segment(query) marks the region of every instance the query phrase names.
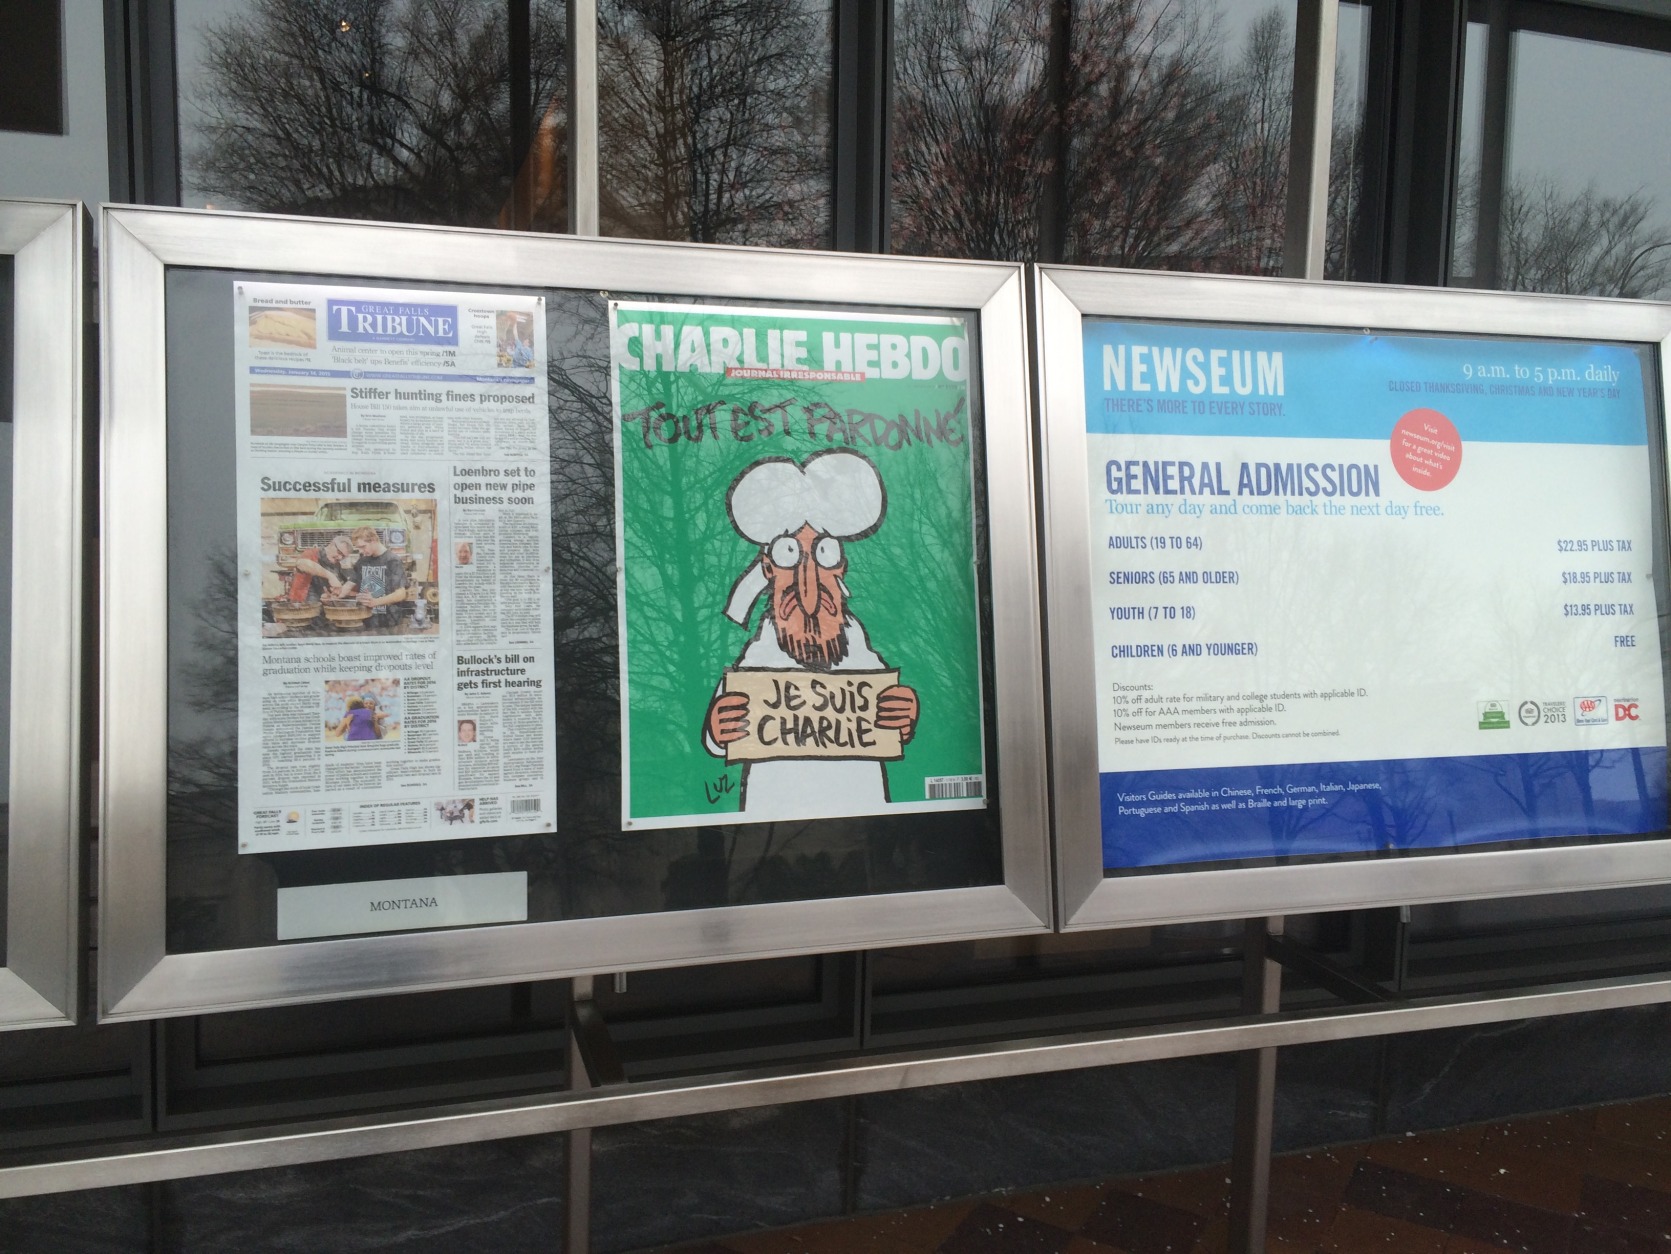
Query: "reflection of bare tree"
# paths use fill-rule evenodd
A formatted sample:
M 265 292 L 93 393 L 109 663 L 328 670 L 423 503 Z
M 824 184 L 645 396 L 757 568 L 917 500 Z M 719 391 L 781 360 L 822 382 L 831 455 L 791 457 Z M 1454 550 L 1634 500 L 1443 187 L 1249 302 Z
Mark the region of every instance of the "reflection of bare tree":
M 1321 797 L 1301 791 L 1281 797 L 1282 804 L 1271 804 L 1264 810 L 1270 843 L 1261 853 L 1276 856 L 1292 855 L 1307 832 L 1324 825 L 1333 826 L 1347 820 L 1343 812 L 1357 809 L 1346 793 L 1331 793 Z M 1284 790 L 1296 780 L 1295 767 L 1285 766 L 1261 766 L 1256 769 L 1257 784 L 1264 789 Z M 1324 764 L 1315 768 L 1317 783 L 1335 783 L 1345 775 L 1331 764 Z M 1260 800 L 1275 800 L 1267 795 Z
M 998 0 L 971 6 L 959 0 L 917 0 L 899 7 L 896 52 L 892 232 L 895 251 L 989 258 L 1031 259 L 1037 252 L 1039 197 L 1052 165 L 1043 145 L 1051 111 L 1043 77 L 1049 36 L 1048 5 L 1040 0 Z
M 1566 831 L 1544 832 L 1543 814 L 1546 803 L 1558 800 L 1558 790 L 1563 777 L 1568 773 L 1567 764 L 1562 759 L 1567 755 L 1544 753 L 1494 755 L 1461 760 L 1468 770 L 1484 774 L 1496 790 L 1524 816 L 1523 830 L 1501 834 L 1498 839 L 1533 838 L 1551 834 L 1564 835 Z
M 947 0 L 919 0 L 901 9 L 896 83 L 893 240 L 898 251 L 1023 259 L 1037 257 L 1043 215 L 1051 212 L 1044 189 L 1060 174 L 1066 261 L 1137 267 L 1272 272 L 1280 267 L 1284 216 L 1292 39 L 1276 8 L 1255 23 L 1239 56 L 1225 61 L 1217 19 L 1177 0 L 998 0 L 970 7 Z M 1060 83 L 1046 75 L 1052 34 L 1070 49 Z
M 204 75 L 192 99 L 198 142 L 187 141 L 188 179 L 199 191 L 252 209 L 464 225 L 499 223 L 522 155 L 511 152 L 511 66 L 505 6 L 488 0 L 350 0 L 326 7 L 309 0 L 254 0 L 204 33 Z M 563 13 L 555 0 L 531 0 L 530 79 L 533 116 L 523 119 L 537 145 L 560 147 L 560 102 L 566 75 Z M 532 209 L 534 226 L 556 227 L 563 215 L 560 185 Z
M 1326 278 L 1364 280 L 1371 278 L 1359 258 L 1358 239 L 1360 234 L 1367 155 L 1363 140 L 1362 119 L 1348 112 L 1344 75 L 1337 70 L 1334 118 L 1331 140 L 1330 172 L 1327 209 L 1328 219 L 1325 247 L 1324 274 Z
M 1655 217 L 1657 206 L 1652 196 L 1641 188 L 1624 195 L 1607 195 L 1592 184 L 1575 193 L 1548 176 L 1510 180 L 1504 188 L 1500 212 L 1497 286 L 1506 290 L 1635 298 L 1662 298 L 1671 288 L 1671 235 Z M 1460 176 L 1456 210 L 1457 228 L 1453 271 L 1465 275 L 1478 273 L 1474 251 L 1479 211 L 1479 176 L 1476 169 Z
M 1212 193 L 1216 226 L 1227 235 L 1215 269 L 1248 274 L 1276 274 L 1281 272 L 1284 252 L 1293 66 L 1293 39 L 1282 11 L 1272 7 L 1253 23 L 1240 56 L 1233 64 L 1225 82 L 1223 159 Z
M 1572 777 L 1579 795 L 1586 831 L 1595 830 L 1596 811 L 1592 775 L 1595 770 L 1603 765 L 1606 756 L 1600 753 L 1578 750 L 1560 755 Z
M 233 895 L 238 861 L 236 855 L 238 762 L 237 748 L 238 670 L 236 621 L 238 586 L 236 555 L 229 547 L 206 553 L 203 589 L 189 607 L 189 648 L 175 650 L 174 687 L 185 710 L 171 716 L 168 764 L 169 880 L 169 933 L 171 947 L 194 948 L 213 943 L 222 903 Z
M 1381 788 L 1361 790 L 1360 796 L 1368 817 L 1371 832 L 1380 848 L 1408 848 L 1445 842 L 1425 838 L 1444 790 L 1435 773 L 1422 763 L 1392 762 L 1383 766 L 1380 777 Z
M 1181 0 L 1102 0 L 1075 13 L 1064 123 L 1067 134 L 1067 259 L 1082 263 L 1147 268 L 1201 269 L 1222 246 L 1213 201 L 1215 183 L 1231 140 L 1223 109 L 1235 91 L 1219 58 L 1220 25 Z
M 599 8 L 601 160 L 600 214 L 606 233 L 712 242 L 815 246 L 826 243 L 830 200 L 828 96 L 831 39 L 829 6 L 806 0 L 610 0 Z
M 1655 208 L 1652 198 L 1641 190 L 1621 197 L 1602 194 L 1593 186 L 1576 193 L 1567 192 L 1550 179 L 1514 183 L 1504 190 L 1498 284 L 1505 289 L 1652 299 L 1665 293 L 1671 280 L 1671 238 L 1650 221 Z
M 192 604 L 192 654 L 181 666 L 187 705 L 196 712 L 237 717 L 237 636 L 235 611 L 238 581 L 236 554 L 228 547 L 209 554 L 204 590 Z

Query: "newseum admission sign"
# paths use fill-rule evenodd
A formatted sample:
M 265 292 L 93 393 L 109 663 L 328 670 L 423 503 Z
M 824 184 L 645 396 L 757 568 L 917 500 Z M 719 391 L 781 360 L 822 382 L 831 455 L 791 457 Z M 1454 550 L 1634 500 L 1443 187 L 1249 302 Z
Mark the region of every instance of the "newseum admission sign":
M 1657 307 L 1382 292 L 1372 329 L 1354 289 L 1306 289 L 1315 327 L 1298 327 L 1281 285 L 1222 284 L 1258 312 L 1232 320 L 1164 299 L 1201 283 L 1158 281 L 1150 299 L 1084 308 L 1069 344 L 1045 343 L 1054 532 L 1073 530 L 1077 570 L 1057 551 L 1052 611 L 1073 641 L 1052 651 L 1058 701 L 1067 667 L 1085 690 L 1074 729 L 1096 749 L 1057 789 L 1077 798 L 1074 868 L 1088 883 L 1064 884 L 1065 900 L 1083 905 L 1105 879 L 1118 917 L 1182 879 L 1257 887 L 1249 914 L 1343 900 L 1341 904 L 1513 891 L 1513 869 L 1531 855 L 1575 883 L 1664 874 L 1662 846 L 1641 845 L 1667 828 L 1666 725 L 1658 607 L 1663 591 Z M 1082 590 L 1072 611 L 1055 604 L 1070 579 Z M 1459 865 L 1459 850 L 1492 855 Z

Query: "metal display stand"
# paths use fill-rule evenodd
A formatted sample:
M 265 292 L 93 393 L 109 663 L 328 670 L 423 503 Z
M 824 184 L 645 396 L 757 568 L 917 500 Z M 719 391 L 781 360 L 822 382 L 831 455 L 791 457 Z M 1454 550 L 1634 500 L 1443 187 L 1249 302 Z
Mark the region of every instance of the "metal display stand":
M 14 719 L 11 739 L 5 966 L 0 968 L 0 1029 L 70 1024 L 76 1020 L 81 954 L 80 886 L 83 476 L 83 341 L 87 332 L 86 265 L 89 233 L 86 210 L 78 203 L 0 201 L 0 253 L 13 257 L 13 444 L 11 687 L 9 711 L 26 711 L 26 721 Z
M 104 634 L 100 1019 L 133 1019 L 375 994 L 554 978 L 591 972 L 1048 930 L 1051 911 L 1045 801 L 1044 732 L 1022 269 L 1014 265 L 927 261 L 597 240 L 160 210 L 107 209 L 103 239 L 105 520 L 109 542 L 104 605 L 122 607 L 121 630 Z M 180 953 L 167 952 L 167 587 L 162 560 L 167 538 L 165 276 L 170 266 L 512 287 L 533 287 L 968 311 L 979 330 L 991 578 L 990 594 L 1004 883 L 986 886 L 636 914 Z
M 1103 271 L 1047 266 L 1036 270 L 1037 327 L 1050 634 L 1053 798 L 1058 854 L 1059 922 L 1064 930 L 1129 926 L 1630 886 L 1671 880 L 1671 840 L 1600 840 L 1566 847 L 1447 851 L 1442 855 L 1159 871 L 1136 878 L 1104 875 L 1094 692 L 1083 680 L 1091 655 L 1091 601 L 1087 581 L 1090 533 L 1085 506 L 1083 320 L 1089 316 L 1290 328 L 1337 328 L 1613 342 L 1651 346 L 1660 364 L 1655 396 L 1661 415 L 1667 412 L 1666 362 L 1671 361 L 1671 306 L 1642 302 Z
M 223 1133 L 110 1143 L 89 1150 L 36 1153 L 0 1164 L 0 1197 L 16 1197 L 363 1156 L 436 1146 L 604 1127 L 649 1120 L 1024 1075 L 1510 1022 L 1518 1020 L 1671 1003 L 1671 976 L 1663 971 L 1644 976 L 1547 985 L 1457 997 L 1395 998 L 1354 1005 L 1139 1026 L 1126 1029 L 842 1057 L 813 1065 L 784 1065 L 651 1081 L 584 1084 L 548 1099 L 483 1103 L 441 1112 L 303 1121 L 228 1137 Z M 1285 962 L 1294 958 L 1291 950 L 1272 948 Z
M 1050 637 L 1053 797 L 1058 855 L 1059 925 L 1065 930 L 1231 918 L 1246 918 L 1244 1009 L 1251 1015 L 1272 1016 L 1280 1006 L 1282 964 L 1290 962 L 1347 1000 L 1375 1002 L 1391 996 L 1368 982 L 1328 968 L 1282 937 L 1282 914 L 1655 883 L 1671 878 L 1671 840 L 1616 840 L 1562 847 L 1462 851 L 1392 859 L 1321 859 L 1235 867 L 1169 868 L 1136 876 L 1107 875 L 1103 863 L 1096 694 L 1083 680 L 1091 659 L 1090 529 L 1086 513 L 1086 392 L 1083 324 L 1088 316 L 1287 328 L 1371 328 L 1388 331 L 1600 340 L 1651 346 L 1657 358 L 1656 409 L 1667 413 L 1666 362 L 1671 343 L 1671 308 L 1656 304 L 1155 274 L 1124 274 L 1042 266 L 1036 272 L 1036 350 L 1040 407 Z M 1277 1052 L 1268 1044 L 1239 1054 L 1231 1210 L 1232 1248 L 1243 1254 L 1262 1252 L 1268 1209 Z

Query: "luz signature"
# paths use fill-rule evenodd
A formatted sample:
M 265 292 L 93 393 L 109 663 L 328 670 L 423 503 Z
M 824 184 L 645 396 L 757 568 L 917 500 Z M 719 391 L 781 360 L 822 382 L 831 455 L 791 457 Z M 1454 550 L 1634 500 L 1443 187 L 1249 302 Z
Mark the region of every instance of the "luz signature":
M 704 782 L 704 788 L 709 806 L 716 804 L 727 795 L 736 791 L 736 782 L 729 774 L 723 774 L 712 783 Z

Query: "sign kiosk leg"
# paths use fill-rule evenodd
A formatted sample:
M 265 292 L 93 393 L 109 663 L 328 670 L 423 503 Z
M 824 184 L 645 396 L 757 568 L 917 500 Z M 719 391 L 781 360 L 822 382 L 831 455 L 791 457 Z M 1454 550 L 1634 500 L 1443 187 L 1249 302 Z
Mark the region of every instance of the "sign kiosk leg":
M 1231 1254 L 1265 1254 L 1268 1223 L 1277 1050 L 1273 1047 L 1242 1052 L 1238 1060 L 1229 1227 Z M 1274 1014 L 1280 1007 L 1281 965 L 1269 955 L 1268 937 L 1283 933 L 1282 916 L 1245 921 L 1243 1007 L 1250 1014 Z
M 590 1254 L 590 1223 L 592 1128 L 575 1128 L 567 1133 L 564 1254 Z M 593 976 L 579 976 L 571 979 L 571 997 L 568 1018 L 567 1072 L 570 1090 L 579 1090 L 593 1087 L 579 1041 L 577 1006 L 583 1001 L 590 1001 L 593 991 Z

